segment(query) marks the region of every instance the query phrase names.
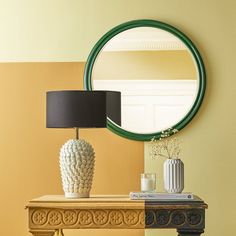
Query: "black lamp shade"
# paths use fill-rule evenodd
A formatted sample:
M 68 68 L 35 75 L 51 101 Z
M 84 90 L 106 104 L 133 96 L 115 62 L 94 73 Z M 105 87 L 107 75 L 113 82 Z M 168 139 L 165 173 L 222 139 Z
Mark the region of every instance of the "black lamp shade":
M 47 104 L 46 119 L 46 124 L 47 128 L 78 128 L 107 127 L 107 117 L 108 117 L 117 124 L 121 126 L 121 93 L 114 91 L 49 91 L 46 95 Z

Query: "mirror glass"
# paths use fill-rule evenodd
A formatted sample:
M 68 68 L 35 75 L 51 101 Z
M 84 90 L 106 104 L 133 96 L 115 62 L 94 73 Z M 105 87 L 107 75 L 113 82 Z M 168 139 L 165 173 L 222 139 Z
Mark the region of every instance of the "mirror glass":
M 145 22 L 140 21 L 136 21 L 119 26 L 109 32 L 97 43 L 89 56 L 85 70 L 85 83 L 90 90 L 108 90 L 121 91 L 121 113 L 122 115 L 121 126 L 112 123 L 111 129 L 121 135 L 132 139 L 141 140 L 146 140 L 170 128 L 174 128 L 181 129 L 190 121 L 197 111 L 202 99 L 204 91 L 203 79 L 205 79 L 204 68 L 199 54 L 197 50 L 189 39 L 179 31 L 164 23 L 146 20 Z
M 118 34 L 107 43 L 100 52 L 93 67 L 92 78 L 92 85 L 94 90 L 110 90 L 121 91 L 122 96 L 121 101 L 121 115 L 122 113 L 121 127 L 128 131 L 138 133 L 151 133 L 165 130 L 179 122 L 190 110 L 195 100 L 198 88 L 198 77 L 195 64 L 191 54 L 182 41 L 173 35 L 161 29 L 149 27 L 137 27 L 139 28 L 130 29 Z

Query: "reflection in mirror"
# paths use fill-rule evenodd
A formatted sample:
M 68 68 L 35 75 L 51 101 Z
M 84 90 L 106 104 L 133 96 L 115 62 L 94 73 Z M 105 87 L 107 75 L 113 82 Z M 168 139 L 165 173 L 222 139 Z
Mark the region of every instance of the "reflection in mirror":
M 122 117 L 121 128 L 134 133 L 150 133 L 159 132 L 174 126 L 184 118 L 193 106 L 199 86 L 198 74 L 193 56 L 183 42 L 178 38 L 170 33 L 161 29 L 150 27 L 137 27 L 121 32 L 111 39 L 106 44 L 99 53 L 94 64 L 92 74 L 92 86 L 94 90 L 110 90 L 121 91 L 122 97 Z

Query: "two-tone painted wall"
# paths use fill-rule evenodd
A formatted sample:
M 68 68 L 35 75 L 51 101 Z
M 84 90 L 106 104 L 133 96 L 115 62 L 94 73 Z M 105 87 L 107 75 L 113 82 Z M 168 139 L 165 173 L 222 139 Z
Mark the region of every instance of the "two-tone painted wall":
M 45 92 L 49 90 L 82 88 L 83 67 L 89 52 L 97 40 L 107 31 L 116 25 L 129 20 L 147 18 L 160 20 L 176 26 L 190 37 L 199 49 L 206 65 L 208 85 L 204 102 L 199 112 L 190 125 L 181 132 L 180 136 L 184 139 L 182 158 L 185 164 L 186 190 L 198 193 L 209 205 L 206 217 L 206 236 L 232 235 L 234 231 L 234 200 L 236 186 L 234 148 L 236 134 L 235 125 L 236 114 L 234 101 L 236 97 L 234 76 L 236 27 L 235 1 L 227 0 L 223 2 L 210 0 L 193 2 L 184 0 L 116 1 L 98 0 L 100 1 L 64 0 L 58 1 L 0 0 L 0 84 L 0 103 L 1 107 L 0 124 L 0 140 L 1 154 L 0 161 L 1 211 L 0 218 L 2 235 L 27 235 L 27 217 L 24 208 L 28 199 L 45 194 L 62 194 L 57 158 L 60 146 L 69 138 L 73 136 L 73 130 L 45 129 Z M 148 155 L 143 159 L 143 143 L 123 139 L 106 130 L 83 130 L 81 136 L 92 143 L 97 153 L 96 170 L 93 193 L 127 193 L 131 190 L 139 190 L 139 174 L 144 170 L 158 172 L 158 188 L 162 190 L 162 160 L 150 160 Z M 96 235 L 143 235 L 144 231 L 97 231 Z M 94 235 L 95 231 L 82 231 L 80 235 Z M 173 235 L 175 232 L 163 231 L 162 235 Z M 76 235 L 73 231 L 66 235 Z M 69 62 L 67 63 L 48 63 L 50 62 Z M 153 234 L 148 230 L 147 234 Z

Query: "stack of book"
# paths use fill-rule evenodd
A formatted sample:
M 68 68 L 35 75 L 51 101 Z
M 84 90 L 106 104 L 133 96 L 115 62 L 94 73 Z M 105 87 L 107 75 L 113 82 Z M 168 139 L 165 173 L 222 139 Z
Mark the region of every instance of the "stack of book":
M 129 194 L 131 200 L 148 200 L 167 201 L 171 200 L 176 201 L 181 201 L 188 200 L 186 201 L 193 200 L 194 200 L 194 195 L 191 193 L 166 193 L 148 192 L 130 192 L 130 196 Z

